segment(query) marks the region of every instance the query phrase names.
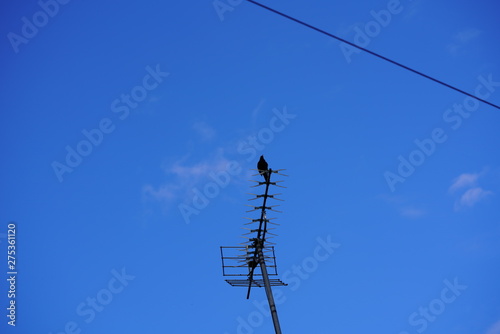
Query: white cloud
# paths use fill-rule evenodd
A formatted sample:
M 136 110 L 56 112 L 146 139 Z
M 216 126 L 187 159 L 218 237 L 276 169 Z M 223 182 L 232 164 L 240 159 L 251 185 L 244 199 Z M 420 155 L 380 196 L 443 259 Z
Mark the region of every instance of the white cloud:
M 469 28 L 461 31 L 456 34 L 452 37 L 452 42 L 447 45 L 447 47 L 449 51 L 452 55 L 457 55 L 460 49 L 461 49 L 475 39 L 481 34 L 481 31 L 475 28 Z
M 403 14 L 403 18 L 404 20 L 408 20 L 419 14 L 421 11 L 421 2 L 419 1 L 411 1 L 406 5 L 405 10 Z
M 166 212 L 174 205 L 178 204 L 179 209 L 184 216 L 185 212 L 179 208 L 184 204 L 192 204 L 197 199 L 204 197 L 214 198 L 220 194 L 222 189 L 229 185 L 243 186 L 245 178 L 249 178 L 257 172 L 246 169 L 250 159 L 254 159 L 257 157 L 247 157 L 241 148 L 249 148 L 261 150 L 269 143 L 260 139 L 260 131 L 269 128 L 263 127 L 258 131 L 253 131 L 251 135 L 238 141 L 228 142 L 224 145 L 219 147 L 207 157 L 197 162 L 193 162 L 194 156 L 189 154 L 175 161 L 170 161 L 162 166 L 166 181 L 143 184 L 142 189 L 143 202 L 160 202 Z M 216 131 L 205 122 L 199 121 L 192 125 L 193 129 L 203 138 L 207 140 L 216 135 Z M 271 130 L 273 121 L 282 117 L 289 118 L 295 118 L 294 114 L 288 114 L 284 105 L 282 114 L 277 108 L 273 108 L 269 122 Z M 263 98 L 250 114 L 256 118 L 265 102 Z M 251 142 L 256 138 L 263 144 Z M 225 156 L 233 156 L 237 156 L 230 160 Z M 283 119 L 284 125 L 288 124 L 287 120 Z M 231 200 L 230 196 L 225 196 L 226 200 Z M 256 160 L 251 164 L 255 167 Z M 190 141 L 191 146 L 194 142 Z
M 251 120 L 253 125 L 255 125 L 257 122 L 258 116 L 263 106 L 266 101 L 264 98 L 262 98 L 258 105 L 252 110 L 251 115 Z
M 493 194 L 493 192 L 485 190 L 480 187 L 476 187 L 468 190 L 462 195 L 458 203 L 460 207 L 471 207 L 475 205 L 476 203 L 485 198 L 488 196 Z
M 486 190 L 479 185 L 479 179 L 483 177 L 487 172 L 486 167 L 482 172 L 478 173 L 463 173 L 453 180 L 451 185 L 448 190 L 450 194 L 456 194 L 459 196 L 456 201 L 454 209 L 457 211 L 461 209 L 461 208 L 472 207 L 481 201 L 493 194 L 493 192 L 489 190 Z
M 500 321 L 498 321 L 490 327 L 486 333 L 487 334 L 500 334 Z
M 142 190 L 144 195 L 146 199 L 151 198 L 157 201 L 164 202 L 168 202 L 176 197 L 175 193 L 177 192 L 175 188 L 177 188 L 172 185 L 167 185 L 169 184 L 162 185 L 156 189 L 152 186 L 148 184 L 144 185 Z
M 427 214 L 427 211 L 419 208 L 411 203 L 407 203 L 410 201 L 404 197 L 399 195 L 385 194 L 381 194 L 376 197 L 385 202 L 396 210 L 401 216 L 406 218 L 415 219 L 423 216 Z
M 163 167 L 164 171 L 170 180 L 156 187 L 146 183 L 142 188 L 143 196 L 145 200 L 153 200 L 161 202 L 167 205 L 173 202 L 183 201 L 193 196 L 193 189 L 204 181 L 209 179 L 210 175 L 227 169 L 229 161 L 224 155 L 224 150 L 220 147 L 213 156 L 202 161 L 192 164 L 187 163 L 188 156 L 182 158 Z
M 481 31 L 477 29 L 473 28 L 472 28 L 461 31 L 454 36 L 454 38 L 455 40 L 461 43 L 466 43 L 474 39 L 480 35 Z
M 190 180 L 196 179 L 206 174 L 215 168 L 211 163 L 213 163 L 214 159 L 211 161 L 207 161 L 209 160 L 202 161 L 190 166 L 186 165 L 182 165 L 181 161 L 176 162 L 169 167 L 165 168 L 165 171 L 168 173 L 175 174 L 178 178 L 187 180 L 192 179 Z M 220 165 L 220 160 L 216 164 L 216 165 Z
M 216 133 L 215 129 L 205 122 L 199 121 L 200 122 L 195 122 L 193 125 L 193 129 L 198 133 L 203 141 L 207 141 L 215 137 Z
M 450 192 L 454 192 L 462 188 L 474 186 L 476 185 L 479 175 L 479 173 L 472 174 L 464 173 L 455 179 L 449 189 Z

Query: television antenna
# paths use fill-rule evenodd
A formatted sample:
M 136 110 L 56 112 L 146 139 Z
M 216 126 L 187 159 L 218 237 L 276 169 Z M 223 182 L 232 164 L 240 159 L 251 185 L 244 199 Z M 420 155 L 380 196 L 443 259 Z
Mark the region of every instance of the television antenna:
M 257 187 L 265 185 L 265 190 L 263 194 L 249 194 L 253 196 L 249 201 L 264 199 L 261 206 L 249 205 L 252 208 L 246 212 L 256 212 L 260 211 L 260 218 L 244 218 L 250 221 L 244 224 L 249 227 L 242 227 L 247 231 L 242 236 L 248 240 L 238 246 L 221 246 L 221 253 L 223 276 L 232 276 L 233 278 L 225 280 L 232 286 L 241 287 L 247 287 L 247 293 L 246 298 L 249 299 L 252 287 L 264 287 L 265 289 L 276 334 L 281 334 L 281 330 L 278 318 L 277 311 L 271 287 L 274 286 L 284 286 L 288 285 L 277 278 L 270 279 L 269 276 L 278 276 L 274 246 L 276 244 L 268 240 L 276 236 L 274 232 L 275 227 L 270 227 L 280 225 L 272 221 L 276 218 L 268 218 L 267 211 L 277 212 L 281 212 L 274 209 L 280 205 L 268 205 L 268 199 L 283 201 L 275 196 L 282 194 L 269 194 L 269 186 L 285 188 L 279 184 L 284 181 L 271 181 L 271 176 L 275 174 L 284 176 L 288 176 L 279 172 L 285 169 L 271 170 L 260 170 L 256 169 L 259 173 L 251 176 L 264 176 L 265 181 L 261 181 L 249 180 L 256 183 L 253 187 Z M 260 267 L 260 273 L 258 272 L 257 267 Z M 238 278 L 238 277 L 246 276 L 246 278 Z

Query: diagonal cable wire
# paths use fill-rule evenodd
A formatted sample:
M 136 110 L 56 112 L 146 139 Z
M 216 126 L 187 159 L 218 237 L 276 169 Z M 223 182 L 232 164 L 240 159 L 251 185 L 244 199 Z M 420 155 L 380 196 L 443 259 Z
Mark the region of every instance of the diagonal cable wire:
M 435 78 L 425 74 L 393 60 L 374 52 L 370 50 L 357 45 L 342 38 L 325 31 L 321 29 L 276 10 L 253 0 L 245 0 L 267 10 L 316 31 L 335 39 L 361 50 L 386 61 L 402 68 L 447 87 L 460 93 L 475 99 L 479 101 L 489 105 L 500 110 L 500 106 L 499 106 L 453 86 Z

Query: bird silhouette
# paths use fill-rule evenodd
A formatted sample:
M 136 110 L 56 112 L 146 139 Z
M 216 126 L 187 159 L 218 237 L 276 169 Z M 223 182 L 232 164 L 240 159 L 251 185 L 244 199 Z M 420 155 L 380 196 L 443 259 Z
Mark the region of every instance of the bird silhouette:
M 269 173 L 268 164 L 264 158 L 264 157 L 265 156 L 261 155 L 260 159 L 257 165 L 257 169 L 258 169 L 260 174 L 263 175 L 264 178 L 266 182 L 269 182 Z

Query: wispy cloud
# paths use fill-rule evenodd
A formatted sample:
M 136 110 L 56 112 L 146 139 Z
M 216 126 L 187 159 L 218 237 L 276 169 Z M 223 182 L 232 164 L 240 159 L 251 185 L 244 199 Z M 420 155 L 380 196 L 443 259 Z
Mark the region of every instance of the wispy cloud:
M 252 124 L 256 124 L 257 118 L 258 120 L 258 115 L 264 104 L 266 100 L 262 98 L 258 105 L 252 110 L 251 114 Z
M 174 186 L 169 184 L 166 184 L 162 185 L 156 189 L 151 185 L 149 184 L 145 184 L 147 185 L 144 185 L 142 190 L 144 195 L 146 199 L 150 198 L 163 202 L 168 202 L 176 198 L 176 190 Z
M 481 201 L 493 194 L 493 192 L 489 190 L 485 190 L 483 187 L 479 186 L 479 179 L 483 177 L 487 172 L 485 168 L 482 172 L 478 173 L 464 173 L 460 175 L 452 181 L 451 185 L 447 191 L 451 194 L 458 194 L 459 196 L 455 203 L 454 209 L 457 211 L 463 208 L 468 208 L 472 207 Z
M 244 135 L 237 141 L 227 141 L 210 153 L 204 153 L 204 158 L 200 159 L 195 155 L 203 150 L 194 151 L 177 160 L 166 163 L 162 167 L 165 173 L 162 177 L 163 181 L 144 184 L 142 188 L 143 201 L 146 206 L 149 202 L 160 203 L 163 211 L 167 212 L 176 204 L 185 222 L 189 223 L 192 215 L 197 215 L 229 185 L 243 186 L 245 178 L 250 178 L 255 171 L 248 170 L 248 164 L 251 160 L 255 160 L 273 140 L 275 136 L 283 130 L 297 115 L 289 113 L 285 104 L 282 109 L 272 108 L 268 122 L 258 130 L 250 132 L 246 137 Z M 193 126 L 202 138 L 208 139 L 215 135 L 215 131 L 207 123 L 199 122 Z M 266 100 L 262 100 L 250 115 L 256 116 Z M 224 196 L 224 200 L 232 202 L 231 196 Z
M 475 28 L 469 28 L 461 31 L 456 34 L 452 37 L 452 42 L 447 45 L 448 50 L 453 56 L 457 55 L 460 50 L 472 41 L 479 37 L 481 33 L 481 31 Z
M 499 321 L 494 324 L 487 330 L 486 334 L 500 334 L 500 321 Z
M 170 202 L 182 200 L 188 196 L 189 191 L 211 173 L 224 168 L 228 161 L 224 156 L 224 148 L 218 148 L 212 156 L 200 161 L 193 163 L 189 162 L 190 156 L 186 155 L 173 162 L 164 163 L 162 168 L 169 181 L 164 183 L 156 187 L 150 184 L 143 185 L 142 189 L 143 199 L 161 202 L 168 205 Z M 208 141 L 212 139 L 216 136 L 216 130 L 204 121 L 198 121 L 193 123 L 192 127 L 202 141 Z
M 229 161 L 224 155 L 224 149 L 219 148 L 214 155 L 196 163 L 188 163 L 189 155 L 171 163 L 166 164 L 163 168 L 168 179 L 168 181 L 156 187 L 149 184 L 145 184 L 142 189 L 143 197 L 146 200 L 155 200 L 167 205 L 173 202 L 183 201 L 192 196 L 192 190 L 199 184 L 208 179 L 210 175 L 226 169 Z
M 411 203 L 407 203 L 410 201 L 408 199 L 399 195 L 395 195 L 381 194 L 376 197 L 385 202 L 392 207 L 403 217 L 413 219 L 419 218 L 427 214 L 427 211 L 418 207 L 418 206 Z
M 470 28 L 462 31 L 456 34 L 454 37 L 455 40 L 461 43 L 466 43 L 474 39 L 481 34 L 480 30 L 474 28 Z
M 484 189 L 480 187 L 476 187 L 466 191 L 461 197 L 459 201 L 456 204 L 455 208 L 456 210 L 461 208 L 462 207 L 471 207 L 473 206 L 481 200 L 493 194 L 493 192 L 492 191 L 484 190 Z
M 418 15 L 421 11 L 421 2 L 423 1 L 418 1 L 412 0 L 412 1 L 408 3 L 405 7 L 405 10 L 403 14 L 403 19 L 405 20 L 409 20 Z
M 479 177 L 479 173 L 471 174 L 467 173 L 463 173 L 465 174 L 462 174 L 458 177 L 454 179 L 452 184 L 449 189 L 450 192 L 455 192 L 459 189 L 467 187 L 475 186 Z
M 203 141 L 207 141 L 212 139 L 215 137 L 216 133 L 215 129 L 212 127 L 207 123 L 202 121 L 198 121 L 193 124 L 193 128 L 201 138 Z

